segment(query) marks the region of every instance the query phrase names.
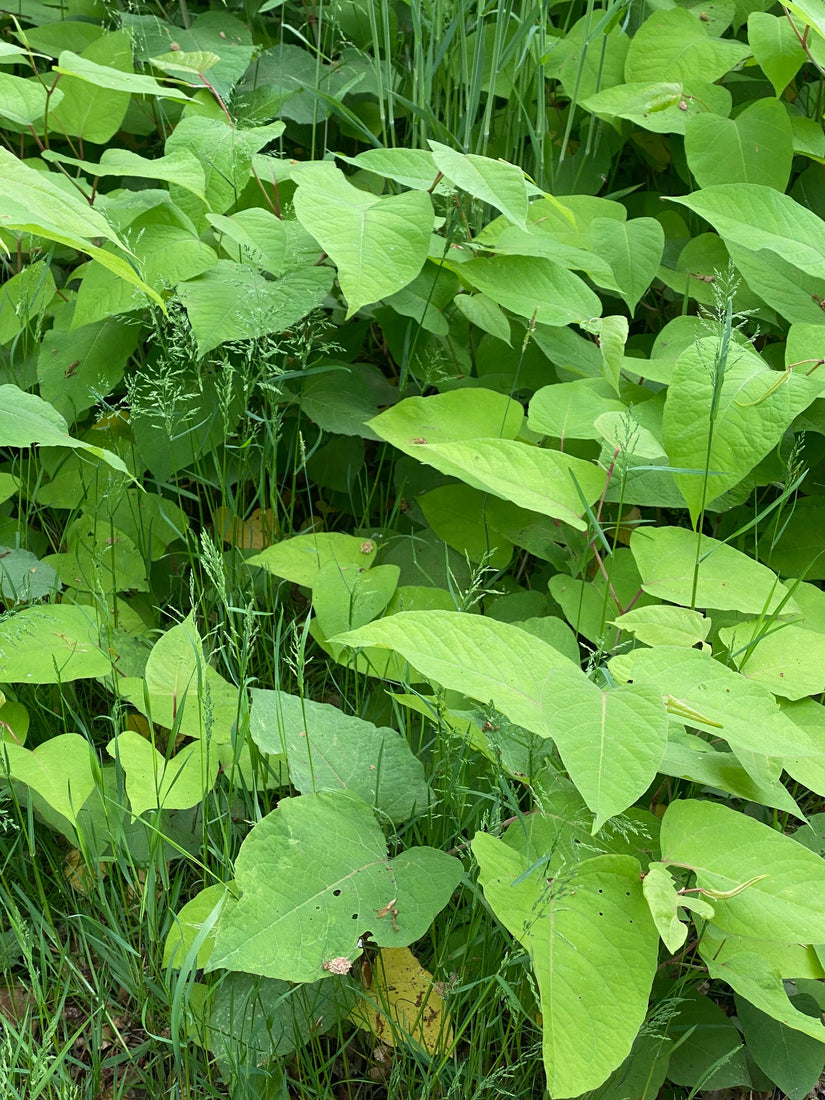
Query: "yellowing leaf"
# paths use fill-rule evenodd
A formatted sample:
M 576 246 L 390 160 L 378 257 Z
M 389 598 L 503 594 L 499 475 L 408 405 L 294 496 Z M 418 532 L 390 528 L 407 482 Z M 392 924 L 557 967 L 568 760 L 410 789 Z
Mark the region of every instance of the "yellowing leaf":
M 273 543 L 279 531 L 276 513 L 271 509 L 263 510 L 259 508 L 254 510 L 246 520 L 232 513 L 230 509 L 222 507 L 217 512 L 216 529 L 226 544 L 249 550 L 262 550 Z
M 372 967 L 372 985 L 350 1015 L 350 1019 L 360 1027 L 370 1032 L 388 1046 L 396 1046 L 400 1040 L 424 1049 L 432 1057 L 450 1048 L 453 1042 L 453 1029 L 442 998 L 438 992 L 432 975 L 422 967 L 409 948 L 382 948 Z

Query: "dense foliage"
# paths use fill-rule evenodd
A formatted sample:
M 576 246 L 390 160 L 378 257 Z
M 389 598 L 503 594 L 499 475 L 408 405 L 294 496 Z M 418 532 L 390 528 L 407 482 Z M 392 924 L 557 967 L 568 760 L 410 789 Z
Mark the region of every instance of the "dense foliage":
M 593 1 L 343 0 L 190 6 L 92 0 L 9 0 L 0 41 L 0 758 L 5 830 L 0 840 L 0 944 L 6 979 L 0 1077 L 7 1096 L 542 1096 L 639 1100 L 740 1086 L 803 1100 L 825 1065 L 825 592 L 825 175 L 825 5 L 821 0 Z

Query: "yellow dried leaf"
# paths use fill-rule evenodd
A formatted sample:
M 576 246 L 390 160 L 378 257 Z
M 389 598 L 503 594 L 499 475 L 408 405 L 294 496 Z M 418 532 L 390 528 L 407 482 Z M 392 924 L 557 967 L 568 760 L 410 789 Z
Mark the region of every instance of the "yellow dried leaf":
M 453 1041 L 452 1025 L 432 975 L 422 967 L 408 948 L 382 948 L 372 963 L 372 982 L 350 1015 L 352 1022 L 373 1034 L 388 1047 L 404 1042 L 420 1048 L 433 1056 L 451 1048 Z
M 277 514 L 271 509 L 263 510 L 259 508 L 254 510 L 247 519 L 243 519 L 222 506 L 216 515 L 216 531 L 226 544 L 247 550 L 261 550 L 274 543 L 278 532 Z
M 74 848 L 68 851 L 64 859 L 64 876 L 71 887 L 83 895 L 89 895 L 94 885 L 94 874 L 84 861 L 82 855 L 78 849 Z M 107 873 L 106 864 L 100 863 L 98 867 L 98 873 L 104 878 Z

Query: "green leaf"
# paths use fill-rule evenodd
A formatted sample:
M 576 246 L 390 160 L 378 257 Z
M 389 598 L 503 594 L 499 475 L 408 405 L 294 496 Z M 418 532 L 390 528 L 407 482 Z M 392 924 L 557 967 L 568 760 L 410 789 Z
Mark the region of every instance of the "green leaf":
M 158 158 L 146 158 L 127 149 L 111 147 L 104 150 L 99 163 L 80 160 L 49 150 L 42 152 L 43 159 L 51 163 L 59 163 L 78 168 L 88 175 L 99 178 L 111 176 L 159 180 L 170 182 L 188 190 L 200 198 L 204 198 L 204 169 L 201 163 L 189 150 L 180 149 Z
M 177 51 L 150 58 L 149 63 L 162 71 L 172 75 L 179 73 L 189 74 L 200 77 L 202 73 L 209 71 L 220 61 L 220 57 L 213 52 L 200 50 L 202 51 Z M 200 80 L 196 83 L 202 86 L 204 81 Z M 195 84 L 194 80 L 188 83 Z
M 418 497 L 418 503 L 428 524 L 437 536 L 460 553 L 468 556 L 471 561 L 483 563 L 497 569 L 505 569 L 511 560 L 513 544 L 494 529 L 486 512 L 487 495 L 460 483 L 440 486 Z
M 546 450 L 512 439 L 477 439 L 443 444 L 422 443 L 416 447 L 415 457 L 446 474 L 459 478 L 473 488 L 490 493 L 525 509 L 562 520 L 577 530 L 586 530 L 587 524 L 581 517 L 584 510 L 598 499 L 604 487 L 605 472 L 593 464 L 555 450 Z M 381 435 L 380 418 L 369 423 Z
M 630 548 L 638 566 L 644 590 L 652 595 L 683 606 L 737 611 L 749 614 L 772 614 L 780 611 L 786 615 L 798 611 L 785 585 L 780 582 L 774 572 L 731 546 L 684 528 L 661 527 L 657 528 L 637 528 L 630 538 Z
M 583 378 L 570 382 L 556 383 L 540 388 L 531 398 L 528 416 L 528 426 L 532 431 L 558 438 L 563 441 L 567 439 L 598 439 L 600 434 L 594 423 L 602 413 L 614 411 L 620 414 L 627 414 L 626 404 L 616 398 L 614 386 L 605 378 Z
M 121 127 L 130 103 L 131 94 L 143 80 L 154 81 L 134 74 L 131 37 L 124 28 L 101 35 L 84 48 L 80 55 L 68 50 L 62 51 L 57 65 L 53 67 L 63 97 L 58 107 L 49 113 L 49 127 L 100 144 L 109 141 Z M 129 81 L 138 82 L 135 87 L 128 87 Z
M 779 100 L 760 99 L 745 109 L 733 120 L 709 114 L 697 115 L 688 120 L 685 133 L 685 149 L 689 167 L 701 189 L 717 184 L 737 183 L 762 185 L 783 192 L 788 184 L 794 152 L 792 127 L 787 110 Z
M 337 158 L 358 168 L 395 181 L 406 187 L 419 190 L 429 191 L 436 183 L 438 172 L 431 152 L 420 149 L 394 148 L 396 149 L 368 149 L 353 158 L 340 153 L 336 154 Z
M 716 751 L 707 741 L 680 728 L 675 722 L 670 722 L 667 748 L 659 769 L 662 774 L 682 779 L 728 793 L 739 799 L 778 809 L 801 818 L 803 812 L 779 780 L 759 779 L 749 774 L 732 752 Z M 819 763 L 818 759 L 806 757 L 802 761 Z
M 786 6 L 803 20 L 805 24 L 815 29 L 820 37 L 825 38 L 825 16 L 816 0 L 788 0 Z
M 351 794 L 325 792 L 280 800 L 277 809 L 257 823 L 243 842 L 234 867 L 241 899 L 227 904 L 220 918 L 210 969 L 221 967 L 299 982 L 318 981 L 336 960 L 352 961 L 362 950 L 360 941 L 368 930 L 377 946 L 406 947 L 425 934 L 437 913 L 445 906 L 463 874 L 460 861 L 430 847 L 413 847 L 390 860 L 383 834 L 369 807 Z M 277 879 L 261 873 L 262 868 L 277 868 Z
M 714 925 L 726 933 L 753 938 L 807 944 L 825 943 L 825 913 L 809 902 L 825 888 L 825 860 L 774 829 L 723 805 L 693 800 L 672 802 L 663 816 L 661 834 L 662 862 L 691 868 L 696 876 L 696 885 L 704 890 L 730 891 L 750 880 L 763 876 L 734 896 L 714 901 Z
M 515 165 L 486 157 L 457 152 L 433 140 L 428 140 L 436 168 L 443 176 L 457 187 L 499 210 L 513 223 L 526 229 L 528 205 L 528 190 L 523 171 Z
M 519 256 L 500 255 L 487 258 L 479 258 L 463 263 L 460 268 L 461 277 L 501 306 L 522 317 L 553 326 L 561 326 L 586 320 L 599 316 L 601 312 L 601 304 L 595 293 L 577 276 L 549 258 L 538 256 Z
M 197 342 L 200 357 L 224 343 L 242 340 L 253 340 L 266 334 L 283 332 L 323 303 L 331 287 L 333 275 L 329 268 L 308 268 L 288 273 L 278 280 L 269 280 L 253 269 L 227 260 L 219 260 L 214 267 L 195 278 L 178 284 L 177 292 L 187 311 Z
M 646 645 L 653 647 L 660 645 L 673 645 L 691 647 L 706 639 L 712 622 L 700 613 L 691 609 L 661 605 L 654 605 L 641 608 L 634 608 L 613 621 L 613 625 L 631 634 Z
M 164 946 L 162 962 L 163 967 L 181 968 L 187 955 L 205 924 L 209 921 L 216 909 L 221 910 L 230 893 L 233 884 L 219 882 L 205 888 L 183 906 L 174 918 L 175 923 L 168 933 Z M 197 952 L 195 964 L 198 968 L 205 968 L 213 949 L 217 929 L 213 923 Z
M 660 693 L 654 688 L 625 685 L 603 691 L 585 677 L 573 678 L 565 670 L 549 673 L 541 689 L 541 702 L 546 716 L 547 728 L 576 787 L 595 816 L 593 832 L 597 832 L 604 822 L 620 813 L 642 796 L 655 777 L 667 743 L 667 718 Z
M 149 95 L 186 102 L 190 99 L 186 94 L 178 89 L 160 85 L 153 77 L 122 70 L 98 63 L 90 58 L 90 50 L 85 51 L 83 56 L 67 50 L 61 53 L 54 70 L 64 76 L 68 76 L 93 85 L 98 88 L 130 94 Z M 108 40 L 111 36 L 95 40 L 96 53 L 100 54 L 111 48 Z M 112 32 L 122 34 L 129 40 L 125 32 Z M 97 138 L 101 142 L 107 139 Z
M 668 1077 L 678 1084 L 695 1088 L 724 1089 L 750 1083 L 744 1048 L 739 1034 L 732 1020 L 710 998 L 690 989 L 679 993 L 678 1013 L 668 1021 L 668 1033 L 675 1041 L 668 1068 Z
M 206 219 L 213 228 L 238 246 L 233 250 L 224 239 L 221 244 L 233 260 L 259 267 L 273 275 L 283 275 L 287 266 L 287 233 L 284 222 L 260 207 L 235 212 L 231 217 L 209 214 Z
M 782 711 L 771 693 L 761 685 L 746 680 L 738 673 L 713 659 L 709 653 L 680 647 L 660 646 L 655 649 L 638 649 L 610 661 L 611 672 L 620 680 L 628 680 L 639 686 L 654 686 L 659 689 L 673 718 L 728 741 L 753 776 L 753 763 L 748 754 L 772 757 L 819 757 L 822 753 L 821 739 L 792 722 Z M 754 776 L 758 781 L 765 775 L 763 771 Z M 760 723 L 754 723 L 753 716 L 757 712 Z
M 97 402 L 96 394 L 108 395 L 122 379 L 126 362 L 137 346 L 140 330 L 137 324 L 127 324 L 115 317 L 68 331 L 56 320 L 54 327 L 43 335 L 37 361 L 37 373 L 41 397 L 62 415 L 74 421 Z
M 93 747 L 81 734 L 67 733 L 53 736 L 33 751 L 8 741 L 0 743 L 0 770 L 10 779 L 26 784 L 54 810 L 73 825 L 78 825 L 78 816 L 84 804 L 96 789 L 99 770 Z
M 635 218 L 625 222 L 610 218 L 595 218 L 591 224 L 590 230 L 593 250 L 610 264 L 618 287 L 631 315 L 635 312 L 637 304 L 655 277 L 661 262 L 665 241 L 664 231 L 660 222 L 652 218 Z
M 696 79 L 713 83 L 743 61 L 750 53 L 746 45 L 732 40 L 712 37 L 698 17 L 682 8 L 675 7 L 670 9 L 654 11 L 643 23 L 632 38 L 625 65 L 625 81 L 631 82 L 666 80 L 671 81 L 690 81 Z
M 51 271 L 46 262 L 41 260 L 27 266 L 21 271 L 3 283 L 0 289 L 0 344 L 6 344 L 19 334 L 27 325 L 43 315 L 50 304 L 56 291 L 56 285 Z
M 454 300 L 454 304 L 461 314 L 472 324 L 509 345 L 511 341 L 511 334 L 510 323 L 501 309 L 494 300 L 483 294 L 474 294 L 458 293 Z
M 687 122 L 691 116 L 709 112 L 727 118 L 731 108 L 731 94 L 725 87 L 690 76 L 685 83 L 653 81 L 627 83 L 603 90 L 581 102 L 580 106 L 589 112 L 607 118 L 624 118 L 649 131 L 657 133 L 671 133 L 684 134 Z
M 56 683 L 107 675 L 111 669 L 110 659 L 99 646 L 97 624 L 89 609 L 69 604 L 32 606 L 7 617 L 0 624 L 0 683 Z
M 719 640 L 729 651 L 733 662 L 745 678 L 762 684 L 775 694 L 794 701 L 825 691 L 825 633 L 810 627 L 806 622 L 798 623 L 772 624 L 758 620 L 750 620 L 719 630 Z
M 760 11 L 753 11 L 748 17 L 747 27 L 749 43 L 756 61 L 774 87 L 777 97 L 781 95 L 806 60 L 805 52 L 789 20 L 783 16 L 776 16 Z
M 515 723 L 554 741 L 573 780 L 596 817 L 594 832 L 609 818 L 631 805 L 652 782 L 666 745 L 667 718 L 659 695 L 643 689 L 601 691 L 568 658 L 538 638 L 514 626 L 478 616 L 431 611 L 398 613 L 331 640 L 355 647 L 370 646 L 393 649 L 428 678 L 445 687 L 491 703 Z
M 773 188 L 751 183 L 725 183 L 706 188 L 686 197 L 671 199 L 698 214 L 712 225 L 725 240 L 752 251 L 767 251 L 821 280 L 825 277 L 825 225 L 816 214 Z
M 299 401 L 302 412 L 326 432 L 370 439 L 376 439 L 375 433 L 366 425 L 368 421 L 376 416 L 378 403 L 365 374 L 360 372 L 358 368 L 336 363 L 327 363 L 328 371 L 310 376 L 301 380 Z
M 543 1027 L 543 1056 L 549 1094 L 555 1097 L 574 1097 L 597 1087 L 626 1058 L 647 1011 L 648 999 L 657 961 L 658 937 L 642 893 L 639 862 L 629 857 L 606 855 L 587 860 L 550 884 L 541 872 L 530 873 L 526 858 L 488 834 L 477 833 L 471 845 L 481 868 L 480 882 L 488 903 L 507 929 L 528 950 L 539 987 Z
M 0 446 L 25 447 L 35 445 L 70 448 L 82 450 L 104 461 L 115 470 L 128 474 L 128 470 L 120 458 L 112 452 L 69 435 L 67 422 L 48 402 L 13 385 L 0 385 Z
M 206 662 L 199 634 L 191 614 L 179 624 L 164 633 L 155 644 L 148 658 L 143 679 L 125 678 L 118 683 L 121 695 L 152 721 L 185 736 L 211 738 L 214 745 L 230 743 L 238 714 L 238 689 L 224 679 Z
M 342 566 L 337 562 L 330 562 L 321 567 L 313 583 L 313 609 L 321 630 L 326 637 L 366 624 L 383 612 L 396 592 L 400 574 L 399 566 L 390 564 L 375 566 L 367 570 L 361 565 Z
M 643 892 L 658 931 L 668 951 L 673 955 L 683 946 L 687 938 L 688 926 L 679 919 L 678 910 L 680 906 L 698 911 L 704 919 L 713 919 L 713 907 L 706 902 L 677 893 L 673 878 L 665 865 L 660 863 L 651 863 L 643 881 Z
M 44 115 L 47 108 L 57 108 L 64 97 L 63 91 L 58 87 L 54 88 L 49 92 L 46 85 L 37 80 L 29 80 L 0 71 L 0 117 L 8 120 L 17 126 L 26 128 L 33 127 L 38 131 L 42 129 Z
M 817 960 L 812 948 L 806 948 L 797 944 L 768 942 L 748 937 L 731 936 L 709 924 L 705 929 L 698 946 L 698 951 L 712 979 L 724 981 L 741 996 L 772 1018 L 825 1044 L 825 1029 L 821 1023 L 796 1007 L 787 994 L 783 979 L 803 976 L 820 979 L 823 975 L 822 967 L 811 967 Z
M 247 559 L 247 565 L 258 566 L 292 583 L 311 588 L 320 570 L 331 562 L 343 568 L 350 566 L 360 569 L 369 569 L 375 560 L 376 546 L 372 541 L 337 532 L 319 532 L 312 534 L 296 535 L 266 548 L 262 552 Z
M 336 265 L 341 289 L 347 300 L 349 318 L 364 306 L 399 291 L 414 279 L 427 259 L 433 224 L 433 212 L 430 197 L 420 191 L 381 197 L 360 190 L 351 185 L 340 171 L 327 164 L 316 162 L 303 167 L 297 176 L 298 188 L 294 197 L 295 213 L 302 225 L 320 244 Z
M 473 387 L 468 389 L 453 390 L 427 397 L 412 397 L 402 400 L 369 422 L 369 426 L 383 439 L 405 453 L 417 458 L 420 447 L 424 444 L 439 444 L 490 437 L 513 440 L 520 432 L 524 416 L 521 405 L 508 396 L 486 389 Z
M 303 794 L 325 791 L 350 791 L 392 821 L 399 822 L 428 809 L 429 793 L 422 764 L 413 754 L 406 741 L 393 730 L 344 713 L 337 707 L 281 692 L 253 689 L 249 733 L 262 752 L 287 755 L 291 782 Z
M 0 595 L 8 604 L 21 603 L 30 603 L 35 600 L 43 599 L 60 591 L 61 583 L 53 568 L 28 551 L 17 548 L 0 546 Z
M 209 753 L 205 742 L 197 741 L 182 747 L 171 759 L 165 759 L 152 743 L 135 731 L 125 730 L 107 745 L 109 755 L 120 762 L 126 774 L 126 789 L 133 818 L 137 818 L 148 810 L 166 810 L 187 809 L 199 803 L 214 783 L 218 771 L 219 763 L 216 752 Z
M 816 1086 L 825 1064 L 825 1049 L 820 1041 L 786 1026 L 752 1005 L 746 999 L 736 996 L 737 1018 L 752 1057 L 759 1068 L 775 1083 L 789 1100 L 802 1100 Z M 812 997 L 795 997 L 792 1002 L 797 1009 L 811 1016 L 813 1021 L 821 1016 L 817 1003 Z
M 6 150 L 0 147 L 0 185 L 4 189 L 2 223 L 4 229 L 27 232 L 75 249 L 90 256 L 128 282 L 138 287 L 165 309 L 159 296 L 141 280 L 125 259 L 90 243 L 91 239 L 102 237 L 128 251 L 106 219 L 74 193 L 69 193 L 54 182 L 49 173 L 36 170 L 23 163 Z M 24 202 L 14 196 L 25 196 Z
M 717 352 L 717 339 L 706 336 L 679 356 L 667 394 L 663 420 L 663 438 L 668 456 L 675 467 L 701 471 L 707 466 L 712 472 L 706 482 L 701 474 L 674 474 L 695 523 L 704 503 L 708 504 L 739 483 L 750 470 L 778 444 L 787 428 L 820 394 L 825 381 L 799 373 L 772 371 L 758 354 L 750 348 L 737 348 L 731 351 L 715 403 L 714 421 L 711 428 L 711 410 L 714 405 L 714 357 Z

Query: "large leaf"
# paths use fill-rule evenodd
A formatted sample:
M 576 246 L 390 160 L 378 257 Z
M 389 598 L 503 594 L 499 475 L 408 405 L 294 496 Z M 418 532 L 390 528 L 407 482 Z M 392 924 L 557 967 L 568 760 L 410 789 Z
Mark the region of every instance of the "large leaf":
M 698 79 L 713 83 L 748 56 L 749 52 L 747 45 L 731 40 L 713 37 L 698 16 L 679 6 L 665 10 L 654 11 L 643 23 L 632 39 L 625 66 L 625 80 L 629 82 L 664 80 L 673 81 Z
M 131 93 L 145 80 L 155 84 L 152 78 L 144 78 L 134 73 L 131 36 L 124 28 L 104 33 L 84 47 L 80 55 L 68 50 L 62 51 L 53 71 L 59 74 L 55 79 L 64 95 L 57 109 L 49 112 L 48 123 L 51 130 L 58 129 L 67 134 L 100 144 L 109 141 L 121 127 L 130 103 Z M 124 86 L 131 80 L 137 83 L 132 89 Z M 184 98 L 181 93 L 173 92 L 171 98 Z
M 632 316 L 639 301 L 650 285 L 660 265 L 666 236 L 659 221 L 652 218 L 635 218 L 625 222 L 610 218 L 595 218 L 591 224 L 591 237 L 593 249 L 610 264 L 617 286 Z
M 638 528 L 631 537 L 630 548 L 639 569 L 645 591 L 660 598 L 682 606 L 737 611 L 750 614 L 794 613 L 799 610 L 774 572 L 731 546 L 684 528 L 661 527 L 657 528 Z
M 778 98 L 805 62 L 806 54 L 791 22 L 783 16 L 776 16 L 760 11 L 752 11 L 748 18 L 748 40 L 757 63 L 773 85 Z
M 519 316 L 552 326 L 558 326 L 585 321 L 601 315 L 601 302 L 583 280 L 555 261 L 543 256 L 498 255 L 487 258 L 477 258 L 462 264 L 459 273 L 476 289 Z
M 108 754 L 119 761 L 126 774 L 126 789 L 133 817 L 138 817 L 148 810 L 164 809 L 168 810 L 187 809 L 199 803 L 215 781 L 219 765 L 217 752 L 209 753 L 206 741 L 197 741 L 185 746 L 170 759 L 165 759 L 148 740 L 135 731 L 125 730 L 107 745 Z
M 116 470 L 128 474 L 126 466 L 118 456 L 110 451 L 71 436 L 64 418 L 48 402 L 13 385 L 0 385 L 0 446 L 25 447 L 35 445 L 80 449 L 104 461 Z
M 122 696 L 154 722 L 192 737 L 209 737 L 216 744 L 230 744 L 238 710 L 238 690 L 218 674 L 206 661 L 201 641 L 192 614 L 163 634 L 155 644 L 147 660 L 143 679 L 129 677 L 119 681 L 119 690 Z
M 43 604 L 26 608 L 0 621 L 0 683 L 56 683 L 107 675 L 111 669 L 110 659 L 99 645 L 99 632 L 93 609 L 68 604 L 52 605 Z
M 724 932 L 758 939 L 815 944 L 825 943 L 825 911 L 810 902 L 825 890 L 825 860 L 775 829 L 722 805 L 694 800 L 672 802 L 663 817 L 661 833 L 662 862 L 690 868 L 696 874 L 696 887 L 724 893 L 750 883 L 732 897 L 713 899 L 715 925 Z
M 825 1049 L 822 1042 L 788 1027 L 756 1008 L 743 998 L 736 997 L 737 1017 L 752 1056 L 758 1067 L 770 1077 L 790 1100 L 802 1100 L 817 1084 L 825 1064 Z M 795 1007 L 812 1016 L 812 1022 L 821 1015 L 817 1002 L 809 997 L 794 998 Z
M 352 186 L 339 170 L 328 164 L 318 162 L 303 167 L 297 178 L 299 184 L 294 200 L 296 215 L 303 226 L 320 244 L 336 265 L 341 289 L 347 300 L 349 318 L 363 306 L 399 291 L 415 278 L 427 258 L 433 223 L 432 203 L 428 195 L 417 191 L 394 196 L 380 197 Z
M 181 149 L 158 158 L 146 158 L 127 149 L 110 147 L 103 150 L 99 164 L 80 160 L 49 150 L 43 152 L 43 159 L 75 167 L 89 175 L 97 178 L 112 176 L 168 181 L 191 191 L 199 197 L 204 197 L 204 169 L 196 157 L 187 150 Z
M 559 880 L 548 882 L 541 870 L 532 870 L 526 858 L 496 838 L 479 832 L 471 844 L 480 865 L 480 880 L 486 899 L 504 925 L 528 949 L 539 989 L 543 1024 L 543 1055 L 549 1093 L 555 1098 L 574 1097 L 599 1086 L 627 1056 L 645 1016 L 657 959 L 658 937 L 642 892 L 639 862 L 630 857 L 608 855 L 586 860 Z
M 293 583 L 311 588 L 319 572 L 323 567 L 332 563 L 341 567 L 353 566 L 360 569 L 367 569 L 375 562 L 376 544 L 371 540 L 336 532 L 319 532 L 314 534 L 296 535 L 266 548 L 259 554 L 247 559 L 248 565 L 261 567 L 277 576 Z
M 667 394 L 663 422 L 663 440 L 672 465 L 678 468 L 711 471 L 706 482 L 702 474 L 675 474 L 675 480 L 686 501 L 695 522 L 702 508 L 733 487 L 778 443 L 793 420 L 817 398 L 825 385 L 825 380 L 792 371 L 781 373 L 772 370 L 753 349 L 736 346 L 731 350 L 715 401 L 714 365 L 719 341 L 706 336 L 679 356 Z
M 423 813 L 428 805 L 429 797 L 422 764 L 413 754 L 406 741 L 393 730 L 344 713 L 336 707 L 283 692 L 253 689 L 249 733 L 264 753 L 287 755 L 291 783 L 302 793 L 349 790 L 393 821 L 404 821 L 416 810 Z
M 236 863 L 236 883 L 242 895 L 236 903 L 229 899 L 221 916 L 210 965 L 299 982 L 312 982 L 324 976 L 324 971 L 341 972 L 361 952 L 361 939 L 368 931 L 377 946 L 404 947 L 421 937 L 450 898 L 463 873 L 460 861 L 435 849 L 417 846 L 389 859 L 384 836 L 368 805 L 347 792 L 324 792 L 281 800 L 276 810 L 259 822 L 243 842 Z
M 10 779 L 26 784 L 54 810 L 73 825 L 77 825 L 79 812 L 97 786 L 98 766 L 93 747 L 85 737 L 74 733 L 63 733 L 52 737 L 33 751 L 5 740 L 0 746 L 0 772 Z
M 526 228 L 528 205 L 528 192 L 523 171 L 515 165 L 485 157 L 457 152 L 433 140 L 429 140 L 435 165 L 445 178 L 461 189 L 498 209 L 515 224 Z
M 421 673 L 441 685 L 493 705 L 515 723 L 555 742 L 565 766 L 595 816 L 594 832 L 610 817 L 627 808 L 641 795 L 653 779 L 665 749 L 667 717 L 656 691 L 615 689 L 601 692 L 569 659 L 542 640 L 517 627 L 479 616 L 432 611 L 428 612 L 400 612 L 332 640 L 354 646 L 370 646 L 393 649 Z
M 283 332 L 323 303 L 332 285 L 332 273 L 327 267 L 307 268 L 287 273 L 279 280 L 269 280 L 253 268 L 221 259 L 216 265 L 196 278 L 178 284 L 177 292 L 187 311 L 201 356 L 224 343 L 255 339 L 266 334 Z
M 804 271 L 821 279 L 825 278 L 825 233 L 822 220 L 811 210 L 805 208 L 790 197 L 770 187 L 752 183 L 725 183 L 702 189 L 689 196 L 670 200 L 687 207 L 712 224 L 723 238 L 752 251 L 766 250 Z
M 185 93 L 176 88 L 170 88 L 159 84 L 153 77 L 121 70 L 100 64 L 90 58 L 88 51 L 82 56 L 67 50 L 61 53 L 55 71 L 64 76 L 69 76 L 103 89 L 131 94 L 149 95 L 187 102 L 189 98 Z M 102 40 L 98 39 L 95 45 L 100 45 Z
M 793 155 L 793 135 L 789 116 L 781 101 L 761 98 L 744 110 L 733 121 L 710 114 L 695 115 L 688 121 L 685 134 L 685 149 L 689 166 L 700 187 L 740 182 L 758 184 L 784 191 L 788 183 Z
M 745 680 L 740 674 L 717 661 L 707 652 L 675 646 L 660 646 L 654 649 L 640 649 L 613 659 L 610 666 L 617 678 L 629 680 L 638 685 L 658 688 L 675 718 L 727 741 L 735 751 L 774 757 L 818 757 L 822 755 L 821 740 L 792 721 L 785 715 L 770 692 L 760 684 Z M 746 754 L 742 761 L 751 771 L 751 764 Z M 760 721 L 753 721 L 757 713 Z

